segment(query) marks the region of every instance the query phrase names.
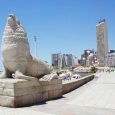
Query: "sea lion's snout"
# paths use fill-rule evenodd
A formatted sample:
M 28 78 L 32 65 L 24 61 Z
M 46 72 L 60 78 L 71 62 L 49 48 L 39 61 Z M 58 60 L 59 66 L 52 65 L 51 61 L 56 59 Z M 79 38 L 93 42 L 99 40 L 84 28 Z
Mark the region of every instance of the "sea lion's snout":
M 14 17 L 14 15 L 13 14 L 9 14 L 9 17 Z
M 16 26 L 16 20 L 14 15 L 13 14 L 9 14 L 8 19 L 8 25 L 12 27 Z
M 8 19 L 9 20 L 15 20 L 15 16 L 13 14 L 9 14 Z

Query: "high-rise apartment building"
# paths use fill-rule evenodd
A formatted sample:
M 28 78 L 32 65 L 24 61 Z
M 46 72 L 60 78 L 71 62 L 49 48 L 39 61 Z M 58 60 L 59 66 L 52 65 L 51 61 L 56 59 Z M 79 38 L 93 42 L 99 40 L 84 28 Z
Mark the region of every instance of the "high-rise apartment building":
M 115 67 L 115 51 L 110 51 L 106 56 L 106 66 L 111 67 Z
M 73 67 L 77 65 L 77 57 L 71 54 L 64 54 L 58 53 L 56 54 L 52 54 L 52 64 L 54 67 L 61 68 L 69 67 Z
M 108 52 L 108 35 L 107 24 L 104 18 L 103 20 L 99 21 L 97 25 L 96 26 L 97 41 L 97 56 L 99 64 L 99 66 L 103 66 L 102 67 L 106 65 L 105 62 L 106 64 L 106 55 Z
M 97 57 L 95 51 L 94 53 L 94 49 L 91 50 L 89 49 L 85 50 L 84 51 L 84 52 L 81 56 L 81 65 L 84 66 L 91 66 L 97 63 Z
M 52 54 L 52 64 L 54 67 L 61 68 L 62 66 L 62 57 L 61 53 L 56 53 L 58 54 Z

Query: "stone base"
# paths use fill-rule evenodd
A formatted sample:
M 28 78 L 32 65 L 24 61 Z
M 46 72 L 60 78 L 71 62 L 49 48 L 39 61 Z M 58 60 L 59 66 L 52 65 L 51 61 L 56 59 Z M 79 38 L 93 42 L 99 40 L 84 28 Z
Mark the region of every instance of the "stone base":
M 35 81 L 29 81 L 18 79 L 0 79 L 0 104 L 1 106 L 14 107 L 18 107 L 35 104 L 49 100 L 55 99 L 61 97 L 63 92 L 62 91 L 62 80 L 60 79 L 53 79 L 50 81 L 45 81 L 41 80 Z

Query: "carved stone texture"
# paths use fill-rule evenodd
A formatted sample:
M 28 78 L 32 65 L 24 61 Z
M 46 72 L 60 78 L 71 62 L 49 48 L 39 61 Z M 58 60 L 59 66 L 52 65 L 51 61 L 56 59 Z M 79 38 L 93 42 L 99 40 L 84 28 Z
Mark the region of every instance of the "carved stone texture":
M 8 78 L 12 77 L 20 79 L 32 80 L 36 80 L 36 78 L 40 78 L 45 75 L 50 74 L 52 70 L 51 66 L 49 66 L 46 62 L 36 58 L 37 57 L 33 57 L 30 53 L 29 42 L 28 44 L 27 34 L 24 29 L 20 22 L 16 20 L 15 16 L 12 14 L 11 13 L 8 17 L 6 26 L 5 27 L 4 34 L 3 32 L 2 48 L 3 62 L 5 70 L 0 77 L 1 78 Z
M 28 105 L 37 104 L 41 102 L 43 102 L 45 101 L 54 99 L 59 98 L 61 97 L 63 93 L 62 86 L 62 80 L 60 79 L 53 79 L 50 81 L 38 81 L 40 80 L 33 81 L 29 81 L 22 79 L 1 79 L 0 82 L 0 106 L 13 107 L 19 107 Z

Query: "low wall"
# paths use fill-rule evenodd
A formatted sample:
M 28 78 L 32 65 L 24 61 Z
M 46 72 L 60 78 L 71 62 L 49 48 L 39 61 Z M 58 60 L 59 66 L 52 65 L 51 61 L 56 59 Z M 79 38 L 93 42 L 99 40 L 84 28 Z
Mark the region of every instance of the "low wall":
M 39 80 L 35 81 L 30 81 L 18 79 L 0 79 L 0 105 L 2 106 L 13 107 L 17 107 L 35 104 L 46 101 L 62 97 L 62 95 L 75 89 L 86 83 L 94 78 L 94 75 L 90 75 L 79 79 L 75 81 L 74 82 L 70 81 L 67 83 L 62 83 L 62 80 L 60 79 L 53 79 L 50 81 Z
M 63 94 L 62 89 L 62 80 L 60 79 L 54 79 L 50 81 L 29 81 L 18 79 L 1 79 L 0 82 L 0 105 L 2 106 L 13 107 L 17 107 L 35 104 L 41 102 L 42 102 L 53 99 L 60 98 L 62 95 Z
M 88 82 L 94 78 L 94 74 L 90 75 L 89 75 L 85 77 L 79 78 L 78 80 L 74 81 L 67 82 L 63 83 L 63 94 L 67 93 L 79 87 Z

